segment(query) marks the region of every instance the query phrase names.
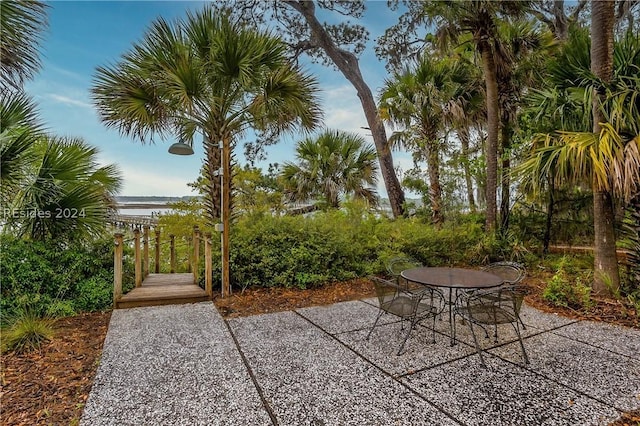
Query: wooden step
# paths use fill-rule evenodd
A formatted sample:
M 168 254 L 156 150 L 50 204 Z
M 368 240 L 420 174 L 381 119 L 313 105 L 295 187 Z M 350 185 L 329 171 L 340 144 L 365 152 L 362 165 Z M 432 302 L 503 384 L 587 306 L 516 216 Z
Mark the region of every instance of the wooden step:
M 151 274 L 143 281 L 141 286 L 133 289 L 126 294 L 121 296 L 116 302 L 116 308 L 126 308 L 161 305 L 176 304 L 194 303 L 211 300 L 205 291 L 197 285 L 193 283 L 194 279 L 193 274 Z

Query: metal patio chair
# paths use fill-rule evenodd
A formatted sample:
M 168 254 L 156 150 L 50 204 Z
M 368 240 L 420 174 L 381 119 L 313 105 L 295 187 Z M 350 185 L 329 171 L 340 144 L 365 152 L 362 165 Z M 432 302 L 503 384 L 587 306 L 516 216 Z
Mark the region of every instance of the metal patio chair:
M 504 285 L 515 285 L 520 283 L 526 276 L 526 269 L 524 265 L 516 262 L 508 261 L 498 261 L 490 264 L 482 268 L 485 271 L 489 272 L 502 278 Z M 523 329 L 526 330 L 526 326 L 518 314 L 518 319 Z M 518 313 L 521 311 L 518 307 Z
M 394 282 L 376 277 L 370 277 L 374 285 L 379 303 L 379 311 L 375 321 L 366 338 L 368 341 L 381 316 L 386 313 L 394 315 L 400 318 L 402 323 L 402 328 L 404 331 L 405 323 L 409 323 L 407 332 L 399 349 L 397 355 L 401 354 L 408 339 L 412 331 L 420 322 L 430 318 L 432 319 L 432 334 L 434 344 L 435 342 L 435 318 L 444 308 L 444 299 L 441 293 L 435 289 L 424 287 L 419 290 L 410 290 L 405 287 Z
M 520 331 L 519 313 L 524 297 L 527 292 L 525 288 L 519 285 L 504 285 L 493 289 L 459 293 L 454 308 L 454 313 L 468 322 L 472 333 L 477 352 L 480 356 L 482 364 L 486 367 L 485 360 L 474 329 L 475 324 L 486 330 L 484 326 L 493 325 L 496 329 L 495 340 L 497 344 L 497 326 L 501 324 L 511 324 L 516 332 L 522 351 L 525 364 L 529 363 Z

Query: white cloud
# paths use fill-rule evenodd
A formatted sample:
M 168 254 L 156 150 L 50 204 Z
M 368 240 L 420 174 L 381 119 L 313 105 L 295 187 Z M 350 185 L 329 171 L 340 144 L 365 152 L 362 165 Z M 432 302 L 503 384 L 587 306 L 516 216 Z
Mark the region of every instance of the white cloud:
M 337 129 L 349 132 L 353 132 L 366 136 L 370 135 L 370 131 L 362 128 L 368 126 L 363 110 L 355 89 L 350 85 L 344 85 L 331 87 L 327 90 L 323 91 L 323 109 L 325 113 L 325 127 L 332 129 Z
M 333 108 L 327 111 L 325 123 L 327 128 L 334 129 L 338 129 L 349 132 L 360 134 L 364 136 L 370 135 L 370 131 L 366 128 L 368 125 L 361 109 L 359 110 L 352 108 L 347 109 L 341 108 Z
M 339 86 L 329 86 L 329 89 L 323 90 L 324 98 L 333 102 L 338 102 L 348 100 L 349 97 L 355 97 L 357 100 L 357 94 L 355 89 L 352 85 L 348 84 L 343 84 Z
M 55 72 L 63 76 L 72 78 L 77 81 L 84 82 L 87 80 L 86 76 L 77 73 L 64 68 L 59 67 L 48 61 L 45 65 L 47 69 Z
M 46 96 L 56 102 L 61 103 L 66 105 L 77 106 L 88 109 L 93 110 L 93 106 L 89 103 L 76 99 L 67 96 L 55 94 L 51 93 Z

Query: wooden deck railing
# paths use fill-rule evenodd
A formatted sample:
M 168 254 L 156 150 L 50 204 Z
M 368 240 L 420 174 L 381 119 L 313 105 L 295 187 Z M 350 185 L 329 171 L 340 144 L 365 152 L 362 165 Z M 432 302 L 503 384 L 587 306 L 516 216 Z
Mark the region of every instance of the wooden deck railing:
M 113 294 L 114 306 L 123 294 L 123 263 L 124 243 L 133 242 L 134 256 L 135 287 L 141 287 L 144 280 L 150 273 L 150 252 L 149 248 L 150 226 L 146 225 L 143 227 L 142 236 L 139 228 L 134 229 L 132 239 L 125 241 L 123 233 L 116 233 L 114 237 L 114 290 Z M 212 238 L 212 234 L 207 232 L 202 239 L 200 229 L 195 225 L 191 239 L 193 249 L 189 256 L 188 270 L 193 274 L 193 281 L 197 286 L 199 278 L 200 245 L 204 241 L 205 263 L 205 291 L 210 298 L 212 294 Z M 154 272 L 160 274 L 161 240 L 161 233 L 160 229 L 155 229 Z M 177 251 L 175 239 L 175 235 L 169 234 L 170 252 L 170 274 L 176 273 L 176 259 Z

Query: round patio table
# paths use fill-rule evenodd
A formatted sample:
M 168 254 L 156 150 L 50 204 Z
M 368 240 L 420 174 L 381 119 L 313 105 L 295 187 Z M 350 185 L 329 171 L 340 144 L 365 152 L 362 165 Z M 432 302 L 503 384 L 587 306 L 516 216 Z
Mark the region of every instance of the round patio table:
M 449 290 L 449 297 L 448 301 L 449 309 L 450 339 L 452 347 L 455 343 L 455 339 L 453 329 L 452 306 L 455 302 L 452 298 L 453 289 L 469 290 L 496 287 L 503 283 L 503 278 L 485 271 L 461 268 L 439 267 L 417 267 L 402 271 L 401 276 L 408 281 L 414 283 L 426 286 L 448 288 Z

